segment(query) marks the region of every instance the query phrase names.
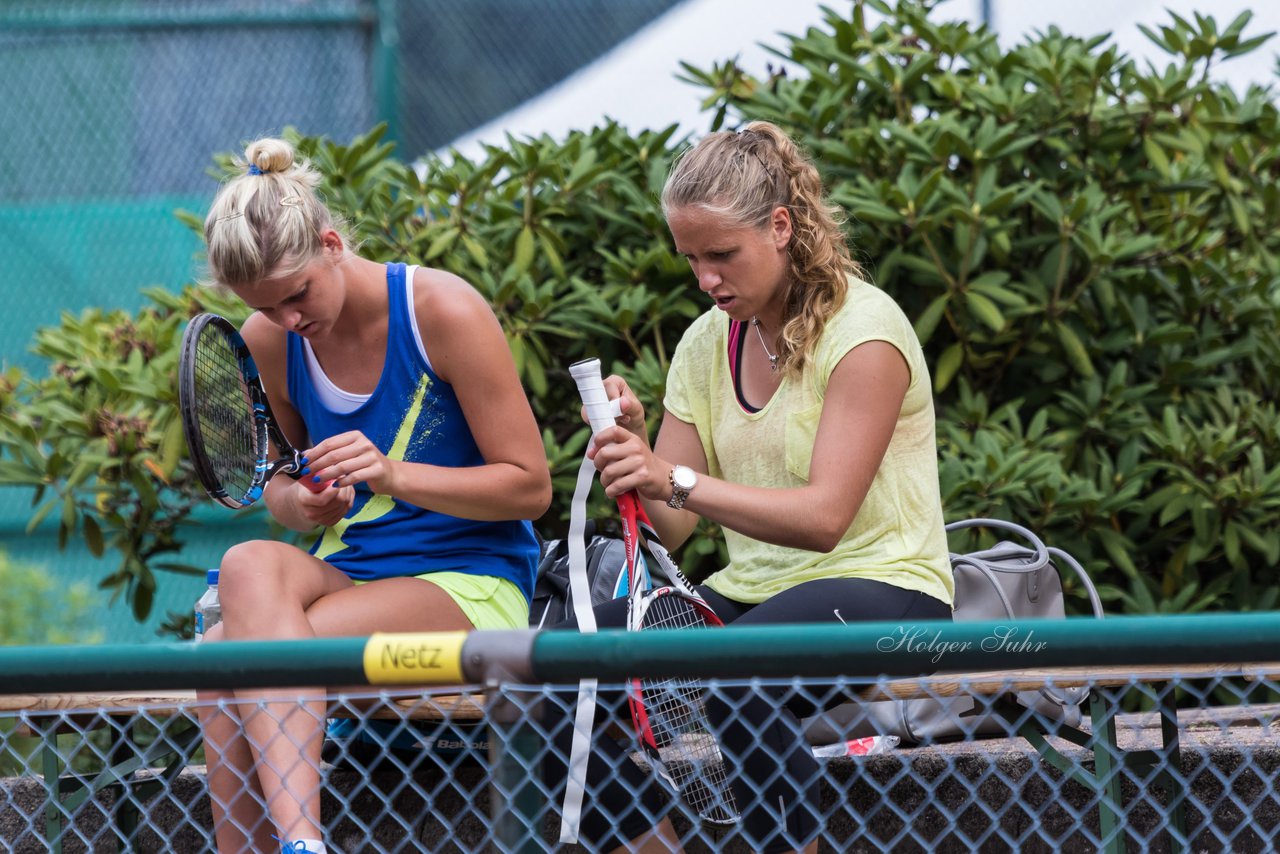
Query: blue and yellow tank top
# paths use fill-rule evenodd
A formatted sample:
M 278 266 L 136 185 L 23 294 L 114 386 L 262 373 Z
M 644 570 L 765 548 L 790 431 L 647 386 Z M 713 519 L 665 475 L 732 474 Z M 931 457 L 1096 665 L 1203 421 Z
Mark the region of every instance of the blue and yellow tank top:
M 388 263 L 389 322 L 386 361 L 377 386 L 368 400 L 349 413 L 335 412 L 320 402 L 308 373 L 303 338 L 290 332 L 287 337 L 287 379 L 289 396 L 304 421 L 312 444 L 345 431 L 361 431 L 390 459 L 452 467 L 475 467 L 486 463 L 472 435 L 452 386 L 440 379 L 422 357 L 415 340 L 416 323 L 406 288 L 406 265 Z M 357 484 L 354 506 L 339 524 L 325 529 L 310 552 L 359 581 L 448 571 L 508 578 L 531 600 L 539 546 L 528 521 L 474 521 L 436 512 L 384 495 L 375 494 L 364 484 Z

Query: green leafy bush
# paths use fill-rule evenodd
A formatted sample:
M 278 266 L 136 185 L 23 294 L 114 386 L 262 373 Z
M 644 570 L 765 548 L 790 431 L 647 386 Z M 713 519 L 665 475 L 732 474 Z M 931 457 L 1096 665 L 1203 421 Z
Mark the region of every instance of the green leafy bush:
M 92 590 L 84 582 L 61 587 L 39 568 L 14 561 L 0 549 L 0 587 L 5 593 L 0 599 L 0 645 L 26 645 L 92 643 L 102 640 L 102 632 L 93 613 Z
M 186 320 L 203 310 L 216 310 L 241 322 L 245 310 L 211 289 L 191 288 L 177 295 L 158 289 L 147 292 L 152 303 L 137 313 L 88 309 L 78 315 L 64 314 L 60 325 L 39 330 L 32 351 L 50 363 L 46 377 L 27 376 L 13 369 L 0 385 L 0 483 L 31 488 L 33 510 L 26 531 L 56 520 L 59 546 L 78 534 L 95 556 L 111 550 L 121 556 L 117 570 L 100 581 L 100 586 L 124 594 L 138 620 L 149 615 L 157 583 L 153 568 L 200 573 L 202 569 L 163 560 L 181 549 L 180 527 L 191 522 L 192 508 L 205 499 L 188 462 L 177 409 L 176 371 L 180 339 Z
M 1280 289 L 1277 285 L 1278 116 L 1268 92 L 1254 87 L 1241 94 L 1209 82 L 1210 65 L 1258 46 L 1244 14 L 1223 30 L 1210 18 L 1179 19 L 1148 32 L 1171 56 L 1166 67 L 1141 68 L 1100 37 L 1081 39 L 1051 29 L 1006 52 L 986 29 L 935 21 L 930 3 L 864 1 L 787 41 L 773 75 L 756 79 L 733 64 L 686 70 L 721 123 L 764 117 L 786 127 L 818 157 L 833 198 L 851 213 L 850 238 L 857 254 L 914 319 L 935 374 L 944 505 L 950 518 L 992 514 L 1027 523 L 1085 560 L 1113 609 L 1139 612 L 1273 608 L 1277 593 L 1270 569 L 1280 555 L 1280 448 L 1272 378 L 1280 365 Z M 686 266 L 674 253 L 656 199 L 672 158 L 685 143 L 672 128 L 635 132 L 610 123 L 563 138 L 509 139 L 475 159 L 433 156 L 417 168 L 396 161 L 379 128 L 347 145 L 306 137 L 297 143 L 327 177 L 323 190 L 372 259 L 423 262 L 456 272 L 484 292 L 501 320 L 543 431 L 557 494 L 543 533 L 560 533 L 586 435 L 567 365 L 589 355 L 626 374 L 652 413 L 659 411 L 670 354 L 681 332 L 703 307 Z M 123 554 L 121 569 L 104 583 L 124 589 L 140 615 L 149 609 L 153 561 L 176 550 L 199 494 L 187 469 L 173 415 L 173 371 L 181 322 L 218 297 L 191 289 L 178 297 L 153 293 L 156 305 L 133 318 L 92 312 L 42 332 L 36 347 L 53 365 L 46 379 L 11 375 L 0 388 L 0 481 L 35 486 L 42 513 L 61 519 L 61 531 Z M 720 563 L 716 537 L 695 537 L 680 558 L 696 575 Z M 597 492 L 594 513 L 612 516 Z

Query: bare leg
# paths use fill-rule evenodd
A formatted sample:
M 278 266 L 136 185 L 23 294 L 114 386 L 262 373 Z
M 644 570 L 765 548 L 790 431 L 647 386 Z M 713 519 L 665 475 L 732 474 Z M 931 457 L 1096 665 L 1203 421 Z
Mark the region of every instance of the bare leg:
M 281 691 L 237 692 L 238 712 L 243 724 L 247 743 L 252 751 L 257 782 L 276 832 L 282 841 L 303 838 L 324 839 L 320 817 L 320 758 L 325 726 L 325 707 L 322 690 L 302 689 L 288 692 L 298 700 L 281 701 Z
M 208 786 L 218 851 L 225 853 L 265 851 L 272 850 L 271 825 L 264 816 L 262 791 L 254 767 L 254 758 L 233 707 L 228 703 L 235 698 L 230 692 L 200 691 L 197 713 L 204 736 Z M 214 627 L 206 641 L 215 641 L 221 627 Z
M 443 589 L 416 578 L 387 579 L 356 587 L 343 573 L 291 546 L 270 542 L 253 542 L 232 548 L 223 559 L 220 588 L 224 615 L 224 639 L 296 639 L 323 636 L 359 636 L 375 631 L 470 630 L 470 623 Z M 280 691 L 237 691 L 235 709 L 260 793 L 274 830 L 282 839 L 323 838 L 320 815 L 320 759 L 325 723 L 324 693 L 319 688 L 288 691 L 285 702 Z M 211 718 L 223 746 L 232 748 L 222 759 L 231 770 L 246 759 L 238 746 L 222 734 L 221 723 Z M 247 816 L 251 803 L 242 798 L 235 811 L 228 810 L 226 825 L 256 826 Z M 232 841 L 236 840 L 235 829 L 226 831 Z M 244 803 L 245 817 L 240 815 L 239 804 Z

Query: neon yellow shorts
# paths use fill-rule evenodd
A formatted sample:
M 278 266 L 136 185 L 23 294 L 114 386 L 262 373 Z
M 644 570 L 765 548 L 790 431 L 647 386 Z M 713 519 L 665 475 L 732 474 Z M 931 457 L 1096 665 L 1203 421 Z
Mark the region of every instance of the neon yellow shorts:
M 457 572 L 433 572 L 415 576 L 439 586 L 449 595 L 476 628 L 485 629 L 515 629 L 528 628 L 529 616 L 529 605 L 523 594 L 515 584 L 508 579 Z

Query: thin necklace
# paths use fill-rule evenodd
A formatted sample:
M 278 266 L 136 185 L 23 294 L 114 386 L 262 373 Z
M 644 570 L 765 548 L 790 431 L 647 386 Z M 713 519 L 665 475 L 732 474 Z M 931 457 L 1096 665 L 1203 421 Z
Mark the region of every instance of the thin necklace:
M 760 329 L 760 323 L 756 317 L 751 318 L 751 325 L 754 327 L 763 349 L 769 361 L 771 373 L 777 370 L 779 355 L 770 352 Z

